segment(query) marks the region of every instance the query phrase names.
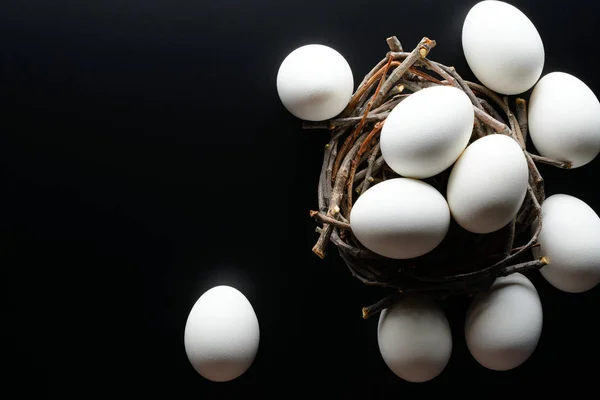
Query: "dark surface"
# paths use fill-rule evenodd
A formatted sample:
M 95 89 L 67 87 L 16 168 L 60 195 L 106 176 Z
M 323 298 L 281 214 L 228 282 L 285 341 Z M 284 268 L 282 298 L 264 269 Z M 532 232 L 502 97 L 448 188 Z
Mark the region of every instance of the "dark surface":
M 381 293 L 351 278 L 334 250 L 322 261 L 310 251 L 317 237 L 307 211 L 316 207 L 316 186 L 326 132 L 301 130 L 299 122 L 283 108 L 276 93 L 275 78 L 281 60 L 297 46 L 315 42 L 329 45 L 344 54 L 354 71 L 356 83 L 386 54 L 385 38 L 396 34 L 406 48 L 412 48 L 424 35 L 438 41 L 429 58 L 456 67 L 462 76 L 473 80 L 462 54 L 460 35 L 463 18 L 475 1 L 214 1 L 95 1 L 79 2 L 3 1 L 0 10 L 0 165 L 3 205 L 0 216 L 2 289 L 2 381 L 22 393 L 76 394 L 81 399 L 99 392 L 140 395 L 163 393 L 172 398 L 215 398 L 245 385 L 286 383 L 288 389 L 331 383 L 354 390 L 369 383 L 410 386 L 399 379 L 383 364 L 376 342 L 377 319 L 361 320 L 360 308 L 379 299 Z M 455 337 L 452 359 L 443 374 L 425 386 L 465 385 L 470 383 L 573 386 L 594 383 L 600 349 L 597 319 L 600 288 L 576 296 L 557 291 L 535 274 L 529 274 L 539 291 L 545 312 L 542 338 L 532 358 L 516 370 L 503 373 L 486 371 L 466 351 L 462 330 L 466 301 L 459 299 L 445 304 Z M 228 384 L 212 384 L 195 373 L 184 354 L 183 331 L 189 309 L 204 291 L 217 284 L 230 284 L 244 292 L 255 308 L 261 327 L 261 344 L 255 363 L 241 378 Z M 588 2 L 575 8 L 572 1 L 511 1 L 531 18 L 543 38 L 547 57 L 544 73 L 559 70 L 572 73 L 600 93 L 597 65 L 600 3 Z M 549 194 L 563 192 L 577 196 L 600 212 L 597 178 L 599 160 L 573 172 L 542 168 Z

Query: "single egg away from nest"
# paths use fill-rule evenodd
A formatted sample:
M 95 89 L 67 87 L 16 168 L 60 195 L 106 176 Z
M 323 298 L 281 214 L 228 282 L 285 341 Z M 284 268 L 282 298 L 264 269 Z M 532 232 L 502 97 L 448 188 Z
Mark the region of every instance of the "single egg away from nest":
M 407 296 L 396 302 L 390 307 L 381 312 L 378 324 L 378 344 L 382 358 L 393 373 L 404 380 L 417 383 L 429 381 L 438 376 L 446 367 L 451 356 L 453 345 L 451 331 L 448 320 L 439 306 L 431 300 L 425 297 Z
M 277 89 L 279 97 L 286 109 L 295 116 L 301 119 L 309 121 L 320 121 L 333 118 L 343 111 L 352 97 L 354 85 L 353 74 L 347 61 L 339 52 L 327 46 L 316 44 L 309 44 L 296 49 L 285 58 L 280 66 L 277 76 Z
M 527 161 L 521 147 L 514 139 L 502 134 L 493 134 L 477 139 L 469 145 L 453 166 L 448 180 L 446 196 L 452 216 L 459 225 L 470 232 L 481 234 L 497 231 L 507 225 L 517 214 L 525 198 L 528 186 L 529 172 Z
M 530 137 L 537 151 L 543 156 L 572 163 L 572 168 L 577 168 L 587 164 L 597 157 L 600 151 L 600 102 L 597 97 L 587 85 L 575 76 L 562 72 L 552 72 L 542 77 L 533 90 L 529 100 L 528 111 L 528 123 Z
M 429 184 L 418 180 L 407 178 L 392 178 L 379 183 L 371 187 L 360 196 L 356 201 L 350 212 L 350 223 L 352 232 L 361 244 L 375 253 L 393 259 L 407 259 L 417 257 L 428 253 L 440 244 L 448 232 L 451 218 L 447 203 L 442 194 Z
M 565 194 L 554 194 L 546 199 L 542 205 L 542 228 L 537 242 L 541 245 L 532 249 L 534 256 L 538 258 L 543 256 L 548 258 L 550 263 L 540 269 L 540 273 L 551 285 L 562 291 L 572 293 L 581 293 L 589 290 L 600 284 L 600 219 L 596 212 L 585 202 L 573 196 Z M 537 219 L 532 226 L 533 231 L 537 226 Z
M 253 363 L 258 350 L 260 335 L 259 324 L 254 309 L 246 297 L 238 290 L 229 286 L 221 285 L 207 291 L 199 298 L 190 311 L 185 327 L 184 344 L 187 356 L 194 369 L 203 377 L 214 382 L 226 382 L 237 378 L 247 371 Z
M 464 92 L 454 87 L 446 86 L 434 86 L 417 91 L 401 102 L 390 112 L 380 133 L 380 146 L 382 155 L 387 165 L 402 177 L 421 179 L 430 177 L 438 174 L 450 167 L 460 155 L 467 145 L 472 134 L 474 123 L 474 112 L 472 103 Z
M 529 18 L 521 11 L 513 5 L 500 1 L 489 1 L 485 0 L 478 3 L 471 8 L 464 21 L 462 31 L 462 44 L 465 57 L 472 72 L 482 84 L 492 90 L 502 94 L 511 95 L 522 93 L 533 87 L 542 74 L 545 58 L 545 52 L 543 42 L 537 29 Z
M 488 369 L 498 371 L 504 371 L 513 369 L 521 365 L 530 358 L 537 347 L 542 332 L 543 320 L 543 312 L 541 302 L 536 289 L 529 279 L 520 273 L 514 273 L 506 277 L 497 278 L 488 291 L 476 295 L 468 308 L 465 323 L 465 335 L 467 346 L 471 354 L 479 364 Z

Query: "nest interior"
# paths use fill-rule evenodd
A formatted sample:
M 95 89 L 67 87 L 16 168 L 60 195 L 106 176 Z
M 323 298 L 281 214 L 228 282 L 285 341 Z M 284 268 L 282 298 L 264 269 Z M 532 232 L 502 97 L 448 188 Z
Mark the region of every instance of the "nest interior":
M 526 100 L 522 98 L 511 100 L 477 83 L 462 79 L 454 68 L 431 60 L 427 57 L 437 43 L 425 36 L 411 52 L 404 51 L 398 39 L 394 36 L 387 39 L 389 50 L 386 55 L 365 77 L 357 88 L 345 110 L 332 120 L 320 122 L 303 122 L 303 129 L 325 129 L 330 131 L 330 139 L 325 148 L 318 186 L 318 210 L 311 210 L 310 214 L 318 223 L 317 231 L 319 236 L 312 250 L 323 259 L 330 244 L 334 246 L 353 276 L 367 285 L 387 288 L 391 293 L 375 304 L 363 308 L 363 317 L 367 318 L 385 308 L 400 295 L 418 292 L 439 299 L 486 290 L 498 277 L 543 267 L 550 261 L 546 258 L 534 259 L 530 250 L 534 247 L 542 225 L 541 206 L 545 197 L 543 179 L 535 163 L 545 163 L 561 168 L 571 168 L 568 162 L 552 160 L 527 151 L 527 123 Z M 485 135 L 498 134 L 508 135 L 519 143 L 526 157 L 529 169 L 529 185 L 526 197 L 516 217 L 505 227 L 489 234 L 473 234 L 463 229 L 453 221 L 443 242 L 428 254 L 409 260 L 386 259 L 363 247 L 354 236 L 348 220 L 351 208 L 358 197 L 371 186 L 381 181 L 400 176 L 386 165 L 379 148 L 379 134 L 387 116 L 393 108 L 410 95 L 422 89 L 437 85 L 452 85 L 466 93 L 474 106 L 475 118 L 470 143 Z M 437 175 L 423 180 L 444 194 L 451 167 Z

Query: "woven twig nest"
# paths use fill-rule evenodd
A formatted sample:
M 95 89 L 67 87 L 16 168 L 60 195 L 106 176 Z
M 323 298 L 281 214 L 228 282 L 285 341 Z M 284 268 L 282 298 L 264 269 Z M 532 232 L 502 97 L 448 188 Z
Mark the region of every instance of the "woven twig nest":
M 570 168 L 570 164 L 532 154 L 526 149 L 527 131 L 526 102 L 521 97 L 513 101 L 479 84 L 463 80 L 455 69 L 429 59 L 430 50 L 436 45 L 435 41 L 425 37 L 411 52 L 404 52 L 396 36 L 387 39 L 390 51 L 365 77 L 354 93 L 346 109 L 334 119 L 322 122 L 304 122 L 304 129 L 328 129 L 332 135 L 325 149 L 318 187 L 318 210 L 311 210 L 310 215 L 318 221 L 318 239 L 312 251 L 322 259 L 332 243 L 352 274 L 366 285 L 383 287 L 388 291 L 378 303 L 363 308 L 363 317 L 366 318 L 384 309 L 399 296 L 408 293 L 419 293 L 438 299 L 459 295 L 470 295 L 489 288 L 498 277 L 540 268 L 549 262 L 547 258 L 533 259 L 531 248 L 537 245 L 536 241 L 542 225 L 540 210 L 545 197 L 543 180 L 535 163 L 546 163 L 562 168 Z M 410 95 L 422 89 L 438 85 L 454 86 L 467 94 L 474 106 L 475 117 L 472 135 L 469 143 L 487 135 L 500 134 L 509 136 L 519 143 L 526 157 L 529 169 L 529 185 L 525 200 L 513 221 L 500 230 L 487 234 L 473 234 L 463 229 L 452 220 L 448 233 L 440 245 L 426 255 L 406 260 L 390 259 L 374 253 L 361 244 L 353 234 L 349 221 L 350 212 L 357 199 L 371 187 L 384 180 L 399 177 L 386 163 L 380 151 L 379 134 L 390 111 Z M 439 174 L 423 180 L 443 193 L 449 176 L 450 168 Z

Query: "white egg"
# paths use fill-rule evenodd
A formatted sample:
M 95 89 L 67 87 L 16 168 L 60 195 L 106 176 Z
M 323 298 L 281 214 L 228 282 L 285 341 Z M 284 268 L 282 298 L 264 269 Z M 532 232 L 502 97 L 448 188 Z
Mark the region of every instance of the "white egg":
M 542 305 L 536 289 L 529 279 L 519 273 L 515 273 L 506 277 L 498 278 L 488 292 L 478 294 L 473 300 L 467 312 L 465 327 L 465 336 L 468 349 L 477 362 L 487 369 L 499 371 L 504 371 L 516 368 L 529 359 L 537 347 L 542 332 L 543 318 Z
M 446 367 L 451 356 L 453 345 L 451 331 L 447 318 L 439 306 L 428 298 L 413 296 L 407 296 L 381 312 L 378 324 L 378 344 L 382 358 L 386 364 L 395 375 L 409 382 L 426 382 L 438 376 Z
M 400 175 L 404 177 L 421 179 L 433 176 L 450 167 L 456 160 L 467 145 L 472 134 L 474 122 L 474 112 L 472 103 L 464 92 L 454 87 L 446 86 L 435 86 L 418 91 L 411 95 L 400 103 L 392 110 L 387 118 L 380 134 L 380 144 L 382 155 L 387 165 Z
M 479 81 L 488 88 L 501 94 L 512 95 L 522 93 L 532 88 L 540 77 L 544 67 L 545 53 L 543 42 L 538 31 L 530 19 L 521 11 L 513 5 L 500 1 L 481 1 L 471 8 L 464 21 L 462 32 L 462 42 L 464 54 L 470 68 Z
M 596 212 L 587 204 L 578 198 L 564 194 L 555 194 L 547 198 L 542 205 L 542 226 L 538 241 L 540 246 L 533 249 L 533 253 L 536 258 L 544 256 L 548 258 L 550 263 L 539 270 L 541 274 L 552 285 L 563 292 L 578 293 L 587 291 L 600 284 L 600 219 Z M 537 227 L 537 220 L 532 227 L 533 230 Z
M 309 121 L 321 121 L 335 117 L 347 106 L 353 93 L 354 83 L 352 71 L 346 59 L 337 51 L 327 46 L 316 44 L 311 44 L 300 47 L 293 51 L 285 58 L 280 66 L 277 77 L 277 88 L 280 99 L 287 110 L 298 118 Z
M 542 77 L 533 90 L 529 101 L 528 112 L 530 137 L 537 151 L 544 156 L 560 160 L 572 162 L 572 168 L 578 168 L 591 162 L 600 152 L 600 102 L 596 96 L 586 84 L 574 76 L 563 72 L 552 72 Z
M 446 197 L 453 218 L 463 228 L 471 232 L 481 234 L 497 231 L 507 225 L 517 214 L 525 198 L 528 186 L 529 171 L 526 158 L 520 146 L 513 138 L 500 134 L 494 134 L 477 139 L 468 146 L 452 168 L 448 181 Z
M 247 371 L 253 363 L 258 350 L 260 335 L 259 324 L 254 309 L 246 297 L 238 290 L 229 286 L 221 285 L 207 291 L 199 298 L 190 311 L 185 327 L 184 340 L 185 349 L 188 359 L 196 371 L 206 379 L 217 382 L 226 382 L 237 378 Z
M 451 218 L 447 203 L 443 196 L 432 186 L 422 181 L 406 178 L 392 178 L 384 181 L 373 186 L 363 193 L 356 201 L 350 213 L 350 223 L 353 234 L 365 247 L 382 256 L 394 259 L 407 259 L 417 257 L 428 253 L 441 243 L 448 231 Z

